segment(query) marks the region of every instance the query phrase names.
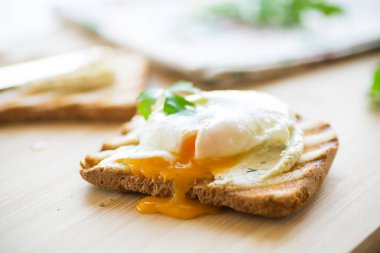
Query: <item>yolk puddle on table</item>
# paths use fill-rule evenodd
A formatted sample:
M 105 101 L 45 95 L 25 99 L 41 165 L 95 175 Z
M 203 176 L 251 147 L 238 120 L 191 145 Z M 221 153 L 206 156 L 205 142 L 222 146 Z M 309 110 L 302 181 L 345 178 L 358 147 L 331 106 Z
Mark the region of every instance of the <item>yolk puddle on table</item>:
M 191 219 L 203 215 L 219 213 L 219 208 L 202 204 L 198 201 L 191 200 L 186 197 L 186 193 L 193 187 L 197 179 L 212 179 L 215 172 L 222 171 L 236 163 L 238 159 L 234 157 L 215 159 L 196 160 L 194 157 L 195 149 L 196 134 L 190 136 L 183 141 L 179 154 L 174 162 L 168 161 L 161 157 L 139 158 L 132 158 L 122 159 L 123 163 L 130 168 L 133 175 L 139 175 L 148 178 L 162 177 L 165 180 L 173 180 L 173 185 L 174 195 L 168 198 L 160 197 L 145 197 L 137 203 L 137 210 L 142 213 L 147 214 L 159 213 L 176 218 L 187 219 Z

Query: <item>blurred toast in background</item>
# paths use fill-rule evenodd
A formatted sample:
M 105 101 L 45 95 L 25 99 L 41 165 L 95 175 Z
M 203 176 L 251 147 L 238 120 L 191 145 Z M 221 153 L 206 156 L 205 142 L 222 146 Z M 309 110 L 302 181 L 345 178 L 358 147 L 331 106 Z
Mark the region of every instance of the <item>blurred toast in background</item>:
M 42 79 L 30 73 L 36 80 L 32 80 L 28 83 L 12 89 L 0 91 L 0 123 L 27 121 L 50 120 L 79 120 L 102 121 L 116 121 L 121 122 L 129 119 L 135 112 L 135 97 L 145 87 L 148 68 L 148 62 L 142 57 L 134 53 L 118 50 L 109 55 L 106 68 L 98 60 L 72 71 L 68 65 L 78 61 L 77 57 L 71 62 L 61 62 L 62 67 L 57 67 L 58 71 L 68 68 L 69 73 L 59 73 L 55 76 Z M 3 67 L 0 71 L 0 86 L 6 87 L 6 74 L 10 69 L 14 71 L 23 68 L 30 69 L 32 73 L 39 72 L 31 68 L 39 64 L 43 61 L 47 68 L 54 64 L 54 59 L 50 58 L 46 60 L 36 61 L 12 67 Z M 81 58 L 88 50 L 78 51 Z M 70 55 L 66 54 L 61 59 L 66 61 Z M 22 75 L 19 79 L 23 79 Z

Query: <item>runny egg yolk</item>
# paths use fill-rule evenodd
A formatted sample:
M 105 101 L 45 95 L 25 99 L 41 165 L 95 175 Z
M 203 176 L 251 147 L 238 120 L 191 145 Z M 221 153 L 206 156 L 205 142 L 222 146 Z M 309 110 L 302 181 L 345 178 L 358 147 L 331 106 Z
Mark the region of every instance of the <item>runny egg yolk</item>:
M 191 219 L 199 216 L 218 213 L 220 209 L 212 206 L 202 204 L 197 201 L 191 200 L 186 197 L 186 193 L 194 186 L 196 180 L 203 179 L 212 179 L 214 174 L 224 170 L 238 162 L 238 156 L 225 158 L 196 160 L 194 157 L 195 149 L 196 133 L 184 139 L 180 149 L 180 153 L 176 156 L 176 160 L 171 162 L 161 157 L 139 158 L 131 158 L 118 160 L 130 168 L 133 175 L 142 176 L 146 178 L 161 178 L 164 180 L 171 180 L 173 183 L 173 196 L 165 198 L 163 197 L 145 197 L 137 203 L 137 210 L 142 213 L 147 214 L 159 213 L 176 218 L 187 219 Z

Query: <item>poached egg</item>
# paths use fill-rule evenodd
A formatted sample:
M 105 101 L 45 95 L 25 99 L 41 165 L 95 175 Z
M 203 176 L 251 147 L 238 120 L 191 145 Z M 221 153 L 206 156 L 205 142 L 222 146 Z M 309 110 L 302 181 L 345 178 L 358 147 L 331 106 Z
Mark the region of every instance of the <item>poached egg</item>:
M 196 106 L 194 110 L 167 115 L 163 112 L 163 99 L 158 99 L 147 121 L 142 116 L 137 115 L 131 120 L 130 125 L 131 130 L 128 134 L 133 144 L 124 146 L 118 149 L 114 155 L 102 161 L 101 165 L 112 163 L 121 164 L 134 175 L 143 176 L 147 178 L 160 178 L 173 181 L 174 196 L 170 198 L 146 197 L 138 203 L 137 208 L 142 213 L 161 213 L 171 216 L 182 218 L 191 218 L 206 214 L 215 213 L 219 210 L 214 207 L 204 205 L 186 198 L 186 192 L 200 179 L 208 179 L 211 185 L 215 185 L 239 187 L 249 187 L 270 178 L 290 170 L 300 157 L 303 151 L 303 133 L 296 123 L 296 116 L 288 105 L 274 97 L 264 93 L 253 91 L 239 91 L 227 90 L 221 91 L 204 92 L 186 96 L 186 100 L 194 102 Z

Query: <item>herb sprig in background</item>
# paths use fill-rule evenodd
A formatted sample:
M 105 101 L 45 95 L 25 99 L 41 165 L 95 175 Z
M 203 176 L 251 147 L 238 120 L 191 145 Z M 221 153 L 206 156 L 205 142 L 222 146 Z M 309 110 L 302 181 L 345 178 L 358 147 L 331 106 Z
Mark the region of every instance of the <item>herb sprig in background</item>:
M 255 25 L 274 26 L 280 26 L 285 27 L 302 25 L 304 14 L 311 11 L 316 11 L 326 16 L 330 16 L 342 13 L 343 9 L 339 6 L 328 2 L 325 0 L 242 0 L 238 1 L 232 1 L 219 4 L 213 5 L 208 8 L 208 12 L 213 16 L 219 18 L 224 18 Z
M 373 82 L 369 92 L 369 96 L 372 102 L 380 104 L 380 62 L 375 70 L 373 77 Z

